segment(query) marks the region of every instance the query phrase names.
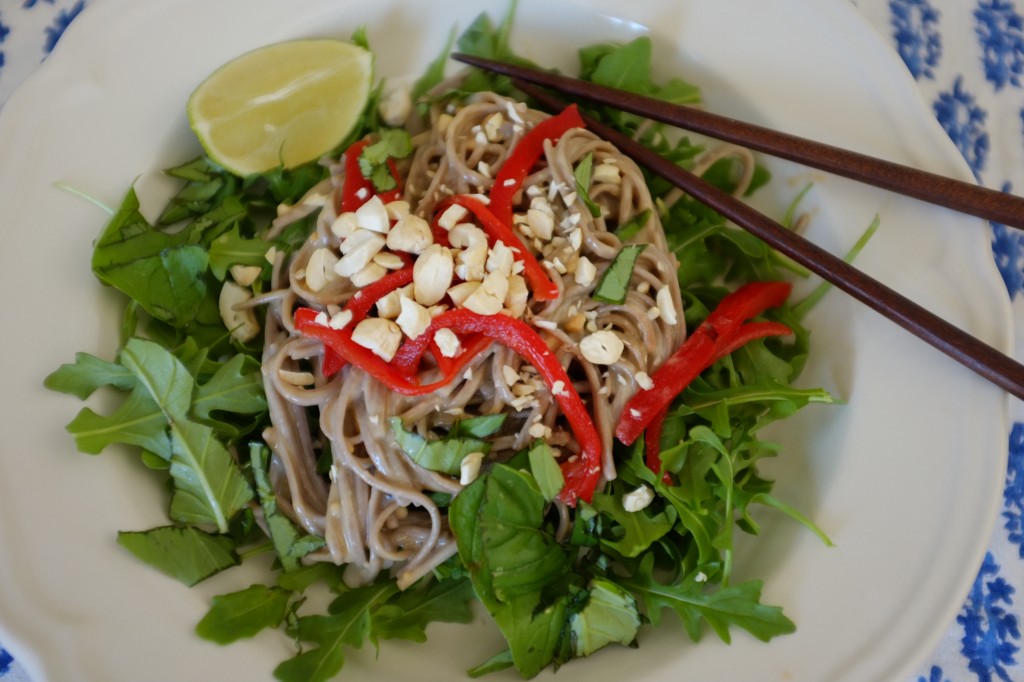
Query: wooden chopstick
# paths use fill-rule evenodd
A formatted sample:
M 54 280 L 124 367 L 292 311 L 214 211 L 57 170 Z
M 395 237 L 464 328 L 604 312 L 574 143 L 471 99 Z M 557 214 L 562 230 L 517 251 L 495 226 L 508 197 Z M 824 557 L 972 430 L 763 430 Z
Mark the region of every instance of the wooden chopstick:
M 946 321 L 744 203 L 733 195 L 721 190 L 647 148 L 640 143 L 584 115 L 588 129 L 610 142 L 625 154 L 762 240 L 770 246 L 876 311 L 1017 398 L 1024 399 L 1024 365 Z M 558 110 L 565 104 L 546 91 L 513 78 L 515 86 L 547 107 Z
M 1024 198 L 796 136 L 686 106 L 678 105 L 542 70 L 456 53 L 451 58 L 467 64 L 553 89 L 565 94 L 598 102 L 635 114 L 812 167 L 974 216 L 1017 228 L 1024 228 Z

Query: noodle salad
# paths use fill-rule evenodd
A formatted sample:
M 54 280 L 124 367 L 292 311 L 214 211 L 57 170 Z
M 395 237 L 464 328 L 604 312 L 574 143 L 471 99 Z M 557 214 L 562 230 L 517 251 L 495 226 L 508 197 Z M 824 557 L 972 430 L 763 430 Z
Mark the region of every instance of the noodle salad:
M 281 627 L 300 647 L 273 672 L 279 680 L 329 680 L 343 669 L 346 649 L 385 639 L 426 640 L 429 622 L 469 623 L 479 600 L 508 643 L 468 672 L 472 677 L 513 667 L 524 679 L 614 644 L 632 646 L 671 609 L 694 642 L 709 627 L 726 642 L 735 626 L 764 641 L 795 629 L 779 607 L 761 603 L 761 583 L 732 581 L 734 533 L 757 534 L 756 508 L 773 507 L 829 541 L 811 522 L 773 495 L 757 464 L 778 449 L 758 436 L 763 427 L 812 403 L 833 402 L 825 390 L 794 388 L 808 351 L 808 332 L 800 320 L 824 289 L 792 304 L 787 280 L 798 268 L 645 170 L 587 129 L 580 104 L 552 114 L 535 108 L 504 79 L 473 70 L 445 76 L 449 45 L 409 91 L 376 85 L 354 130 L 336 151 L 317 162 L 237 177 L 206 155 L 167 171 L 182 187 L 151 224 L 131 189 L 97 241 L 91 262 L 97 278 L 127 295 L 120 347 L 113 362 L 82 353 L 46 378 L 47 387 L 84 398 L 103 387 L 123 397 L 110 415 L 84 408 L 67 427 L 80 451 L 96 454 L 113 443 L 132 445 L 170 490 L 168 525 L 118 533 L 119 545 L 188 586 L 267 552 L 275 558 L 267 583 L 217 597 L 196 629 L 199 636 L 222 644 Z M 704 147 L 637 117 L 597 107 L 585 110 L 740 197 L 767 183 L 769 174 L 744 149 Z M 649 38 L 580 49 L 580 77 L 683 103 L 699 102 L 699 89 L 683 81 L 653 82 Z M 454 42 L 460 51 L 494 59 L 519 59 L 507 46 L 511 12 L 498 27 L 482 15 Z M 320 612 L 306 591 L 325 584 L 333 598 Z M 352 42 L 370 49 L 361 31 Z

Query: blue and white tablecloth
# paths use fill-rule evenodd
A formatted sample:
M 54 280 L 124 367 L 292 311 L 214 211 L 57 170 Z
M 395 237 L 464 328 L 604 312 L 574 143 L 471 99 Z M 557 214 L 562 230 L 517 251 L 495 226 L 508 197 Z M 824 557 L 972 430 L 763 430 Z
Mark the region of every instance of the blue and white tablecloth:
M 898 52 L 939 120 L 983 185 L 1019 194 L 1024 193 L 1024 0 L 851 0 Z M 1024 405 L 1015 401 L 1012 407 L 1008 468 L 1004 493 L 1004 505 L 987 553 L 967 600 L 936 651 L 911 682 L 967 682 L 1024 681 L 1024 657 L 1021 621 L 1024 616 Z M 87 6 L 87 0 L 0 0 L 0 105 L 50 52 L 67 26 Z M 992 224 L 992 251 L 1014 306 L 1018 339 L 1024 338 L 1024 232 Z M 28 678 L 0 641 L 0 682 L 25 682 Z M 1024 359 L 1024 345 L 1019 340 L 1015 355 Z

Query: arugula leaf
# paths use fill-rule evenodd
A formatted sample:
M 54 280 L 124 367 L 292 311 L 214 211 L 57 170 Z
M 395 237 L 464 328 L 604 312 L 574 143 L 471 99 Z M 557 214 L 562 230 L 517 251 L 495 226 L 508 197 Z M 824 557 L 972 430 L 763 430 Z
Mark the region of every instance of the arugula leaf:
M 163 413 L 144 387 L 138 385 L 126 398 L 113 413 L 107 416 L 97 414 L 89 408 L 83 408 L 65 429 L 74 437 L 77 450 L 87 454 L 97 454 L 110 445 L 116 443 L 139 446 L 167 460 L 171 459 L 171 443 L 167 431 L 167 422 Z
M 240 563 L 231 538 L 223 535 L 214 535 L 192 527 L 165 526 L 142 532 L 132 531 L 120 531 L 116 542 L 144 562 L 187 585 L 192 586 L 218 572 Z
M 574 170 L 574 176 L 577 194 L 587 207 L 593 217 L 599 217 L 601 214 L 601 209 L 591 198 L 589 194 L 589 190 L 591 182 L 593 166 L 593 153 L 589 152 L 579 163 Z
M 139 203 L 135 190 L 130 188 L 117 212 L 105 228 L 96 245 L 92 260 L 93 273 L 103 282 L 120 290 L 134 300 L 156 319 L 179 326 L 186 326 L 195 319 L 201 302 L 208 294 L 204 276 L 208 263 L 207 253 L 202 247 L 185 243 L 185 233 L 164 233 L 151 226 L 139 211 Z
M 264 392 L 260 362 L 252 357 L 241 353 L 233 356 L 225 363 L 219 367 L 210 379 L 196 387 L 192 401 L 191 412 L 194 417 L 208 423 L 219 431 L 233 437 L 239 435 L 238 430 L 228 423 L 212 418 L 212 412 L 223 412 L 238 415 L 254 415 L 263 413 L 267 408 L 266 396 Z
M 269 587 L 262 585 L 253 585 L 246 589 L 223 595 L 212 597 L 212 606 L 196 626 L 196 633 L 202 638 L 222 645 L 253 636 L 265 628 L 278 628 L 285 618 L 292 593 L 279 587 Z
M 415 586 L 401 592 L 373 612 L 372 625 L 377 636 L 386 639 L 403 639 L 418 642 L 427 641 L 425 627 L 432 622 L 470 623 L 474 617 L 470 606 L 473 596 L 472 585 L 467 578 L 431 581 L 424 586 Z
M 300 568 L 300 559 L 307 554 L 325 545 L 323 538 L 307 536 L 307 542 L 301 542 L 304 538 L 288 517 L 281 513 L 278 506 L 276 496 L 268 476 L 269 458 L 269 449 L 264 445 L 254 442 L 250 447 L 250 455 L 257 494 L 275 551 L 285 573 L 289 573 Z
M 588 656 L 599 649 L 611 643 L 631 644 L 636 638 L 641 622 L 635 598 L 628 592 L 609 580 L 595 577 L 590 586 L 588 601 L 584 608 L 571 616 L 570 621 L 573 649 L 576 656 Z
M 218 280 L 224 281 L 228 269 L 234 265 L 261 266 L 267 265 L 266 254 L 273 244 L 261 239 L 241 237 L 239 228 L 235 226 L 228 232 L 219 236 L 211 242 L 208 254 L 210 270 Z
M 170 472 L 175 484 L 170 510 L 171 518 L 176 521 L 201 525 L 212 524 L 221 532 L 227 532 L 230 519 L 254 496 L 248 483 L 237 467 L 231 455 L 217 439 L 212 428 L 187 421 L 172 423 L 172 454 Z
M 591 74 L 593 82 L 610 87 L 645 94 L 650 92 L 653 88 L 651 81 L 651 67 L 652 45 L 649 37 L 641 36 L 618 48 L 603 55 Z
M 604 493 L 598 493 L 593 498 L 592 505 L 596 510 L 609 516 L 617 525 L 620 536 L 614 540 L 604 540 L 603 544 L 626 557 L 637 557 L 672 529 L 677 518 L 672 506 L 650 516 L 645 510 L 630 513 L 624 509 L 621 502 L 621 495 Z
M 475 452 L 481 452 L 485 454 L 490 451 L 490 443 L 479 438 L 469 437 L 449 436 L 445 438 L 429 440 L 417 433 L 404 430 L 400 417 L 390 417 L 389 422 L 397 444 L 407 456 L 424 468 L 451 475 L 459 475 L 462 460 L 468 455 Z
M 621 304 L 625 301 L 635 264 L 640 254 L 646 248 L 647 244 L 631 244 L 623 247 L 602 275 L 592 295 L 593 300 L 609 303 Z
M 430 63 L 422 74 L 414 83 L 411 90 L 411 99 L 416 102 L 429 91 L 444 81 L 447 62 L 456 38 L 456 32 L 453 26 L 445 45 L 439 55 Z
M 690 575 L 672 584 L 662 584 L 653 576 L 653 555 L 646 555 L 638 573 L 631 577 L 615 576 L 615 582 L 628 590 L 646 605 L 646 611 L 653 624 L 658 625 L 661 609 L 669 608 L 680 617 L 692 641 L 699 641 L 701 635 L 700 622 L 705 620 L 724 642 L 729 643 L 731 639 L 729 627 L 733 625 L 743 628 L 762 641 L 795 631 L 795 626 L 778 607 L 760 604 L 761 581 L 752 581 L 707 593 L 702 582 Z
M 345 663 L 344 646 L 360 648 L 365 640 L 377 642 L 371 626 L 371 614 L 374 608 L 383 603 L 397 591 L 396 583 L 386 578 L 372 584 L 347 591 L 332 602 L 328 615 L 312 615 L 298 618 L 295 635 L 298 641 L 312 643 L 318 645 L 283 662 L 275 668 L 274 676 L 283 682 L 326 682 L 339 673 Z
M 44 386 L 51 390 L 74 395 L 83 400 L 87 398 L 100 387 L 109 386 L 126 391 L 135 387 L 135 377 L 119 364 L 107 362 L 83 352 L 75 354 L 75 362 L 71 364 L 64 364 L 44 379 Z

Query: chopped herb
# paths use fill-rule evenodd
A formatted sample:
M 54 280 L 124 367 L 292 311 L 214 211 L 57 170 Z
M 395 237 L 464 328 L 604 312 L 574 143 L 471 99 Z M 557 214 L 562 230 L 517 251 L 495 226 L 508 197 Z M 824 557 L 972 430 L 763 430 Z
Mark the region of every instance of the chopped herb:
M 647 244 L 632 244 L 623 247 L 609 266 L 602 275 L 592 297 L 596 300 L 607 303 L 622 304 L 627 296 L 630 280 L 637 260 L 640 254 L 646 248 Z
M 412 142 L 408 131 L 404 129 L 384 128 L 379 131 L 380 140 L 365 147 L 359 157 L 359 166 L 363 176 L 372 181 L 376 189 L 381 192 L 396 188 L 397 183 L 391 172 L 389 162 L 395 159 L 402 159 L 408 157 L 412 152 Z
M 601 214 L 601 208 L 593 201 L 589 195 L 589 189 L 591 182 L 593 166 L 593 152 L 586 155 L 579 163 L 574 171 L 577 195 L 585 204 L 593 217 L 599 217 Z

